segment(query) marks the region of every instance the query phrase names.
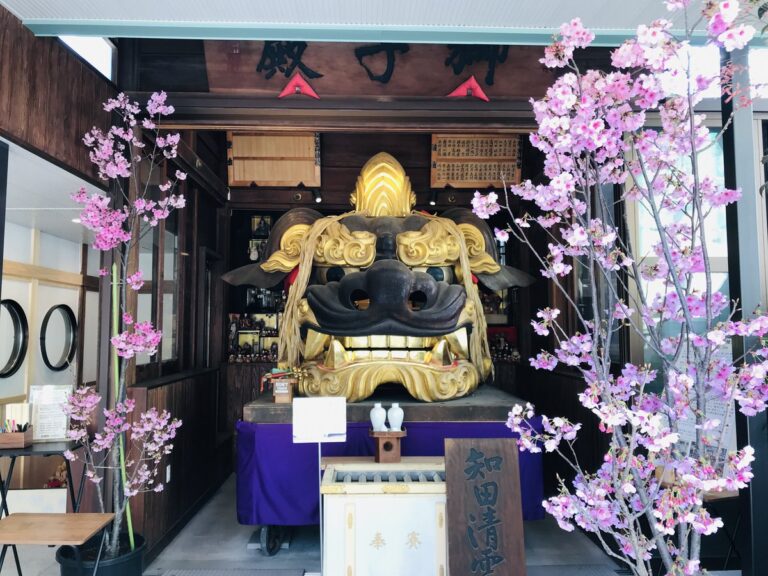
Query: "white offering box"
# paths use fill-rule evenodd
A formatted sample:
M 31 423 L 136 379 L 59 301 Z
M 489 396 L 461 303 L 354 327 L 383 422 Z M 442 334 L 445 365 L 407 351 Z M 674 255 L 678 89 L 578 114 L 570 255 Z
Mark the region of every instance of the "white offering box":
M 440 458 L 404 458 L 400 463 L 384 464 L 360 462 L 339 463 L 340 459 L 328 459 L 321 487 L 324 506 L 324 525 L 323 574 L 363 576 L 445 576 L 447 571 L 446 492 L 444 459 Z

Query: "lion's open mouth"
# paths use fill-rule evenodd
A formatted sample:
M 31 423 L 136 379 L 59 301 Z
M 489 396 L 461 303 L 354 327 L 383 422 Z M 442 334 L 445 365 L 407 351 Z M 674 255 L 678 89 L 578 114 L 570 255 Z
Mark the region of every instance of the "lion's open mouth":
M 325 334 L 310 328 L 306 330 L 305 351 L 305 358 L 316 362 L 318 366 L 328 369 L 336 369 L 350 364 L 375 361 L 403 361 L 440 366 L 451 366 L 458 360 L 467 360 L 469 356 L 469 326 L 463 326 L 450 333 L 442 336 L 410 336 L 388 335 L 336 336 Z

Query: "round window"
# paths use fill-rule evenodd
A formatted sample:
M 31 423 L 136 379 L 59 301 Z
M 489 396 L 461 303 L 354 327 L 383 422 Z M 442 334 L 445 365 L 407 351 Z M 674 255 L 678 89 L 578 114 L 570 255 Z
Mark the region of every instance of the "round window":
M 65 369 L 69 366 L 75 355 L 77 346 L 77 321 L 74 313 L 70 307 L 64 304 L 60 304 L 49 309 L 44 318 L 41 329 L 40 342 L 42 358 L 46 366 L 53 371 L 60 371 Z
M 0 378 L 6 378 L 18 371 L 24 360 L 28 344 L 28 325 L 26 315 L 18 302 L 10 299 L 0 300 Z

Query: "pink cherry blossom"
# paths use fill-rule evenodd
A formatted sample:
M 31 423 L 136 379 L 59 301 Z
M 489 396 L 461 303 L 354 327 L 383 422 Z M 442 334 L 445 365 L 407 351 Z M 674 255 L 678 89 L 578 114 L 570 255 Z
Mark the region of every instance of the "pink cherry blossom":
M 498 213 L 501 208 L 497 202 L 498 198 L 497 194 L 493 192 L 484 195 L 477 191 L 476 191 L 472 200 L 473 211 L 481 218 L 486 219 L 492 215 Z
M 597 429 L 608 436 L 609 448 L 598 470 L 584 470 L 571 447 L 580 427 L 562 418 L 536 414 L 533 406 L 513 406 L 508 422 L 521 450 L 558 453 L 575 473 L 573 482 L 562 482 L 559 493 L 542 503 L 565 531 L 577 527 L 604 535 L 616 546 L 609 548 L 638 573 L 647 573 L 647 562 L 657 554 L 667 574 L 699 575 L 698 537 L 716 532 L 724 523 L 702 507 L 704 493 L 745 488 L 752 478 L 753 449 L 720 449 L 726 420 L 702 412 L 703 403 L 718 399 L 749 417 L 768 408 L 768 346 L 761 342 L 734 363 L 724 358 L 732 337 L 767 337 L 768 316 L 759 311 L 733 321 L 738 304 L 719 291 L 712 275 L 709 218 L 740 198 L 741 191 L 728 189 L 701 170 L 701 152 L 713 144 L 703 115 L 693 109 L 714 80 L 688 70 L 690 29 L 682 36 L 663 18 L 638 27 L 637 35 L 612 52 L 613 71 L 579 70 L 573 52 L 589 44 L 593 37 L 578 20 L 566 23 L 541 60 L 547 67 L 565 68 L 540 99 L 530 101 L 538 128 L 529 141 L 544 157 L 544 178 L 510 186 L 506 193 L 517 197 L 513 208 L 498 205 L 498 197 L 476 193 L 471 206 L 482 219 L 505 209 L 511 234 L 533 250 L 542 273 L 572 306 L 566 316 L 551 308 L 539 311 L 531 323 L 532 333 L 546 337 L 547 347 L 528 359 L 533 368 L 550 371 L 559 366 L 581 375 L 583 382 L 575 393 L 583 407 L 595 416 Z M 742 5 L 734 1 L 704 3 L 702 19 L 692 14 L 676 20 L 702 24 L 711 42 L 730 50 L 742 48 L 755 32 L 744 22 Z M 614 201 L 599 191 L 620 187 L 617 197 L 624 210 L 649 215 L 652 226 L 644 232 L 648 246 L 632 246 L 617 218 Z M 608 352 L 617 344 L 622 331 L 632 331 L 659 366 L 627 363 L 619 369 Z M 666 0 L 670 11 L 695 10 L 689 0 Z M 570 287 L 574 282 L 586 295 L 585 304 L 576 307 Z M 725 96 L 736 99 L 738 91 L 725 82 Z M 695 430 L 694 440 L 682 441 L 685 430 Z M 684 549 L 679 546 L 679 534 L 689 535 Z M 720 72 L 725 80 L 733 76 L 732 68 Z
M 495 237 L 499 242 L 504 243 L 508 242 L 509 240 L 509 234 L 507 230 L 496 228 L 494 228 L 494 233 Z

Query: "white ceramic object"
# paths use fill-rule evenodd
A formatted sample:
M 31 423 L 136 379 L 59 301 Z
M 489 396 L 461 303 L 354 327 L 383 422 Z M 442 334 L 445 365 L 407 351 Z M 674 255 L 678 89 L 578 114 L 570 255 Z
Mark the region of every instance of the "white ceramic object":
M 378 432 L 382 432 L 387 430 L 385 423 L 387 415 L 386 410 L 382 407 L 381 403 L 375 403 L 373 407 L 370 412 L 370 418 L 372 426 L 373 431 Z
M 399 403 L 393 403 L 387 412 L 388 418 L 389 430 L 397 432 L 401 431 L 404 415 L 404 411 L 399 405 Z

